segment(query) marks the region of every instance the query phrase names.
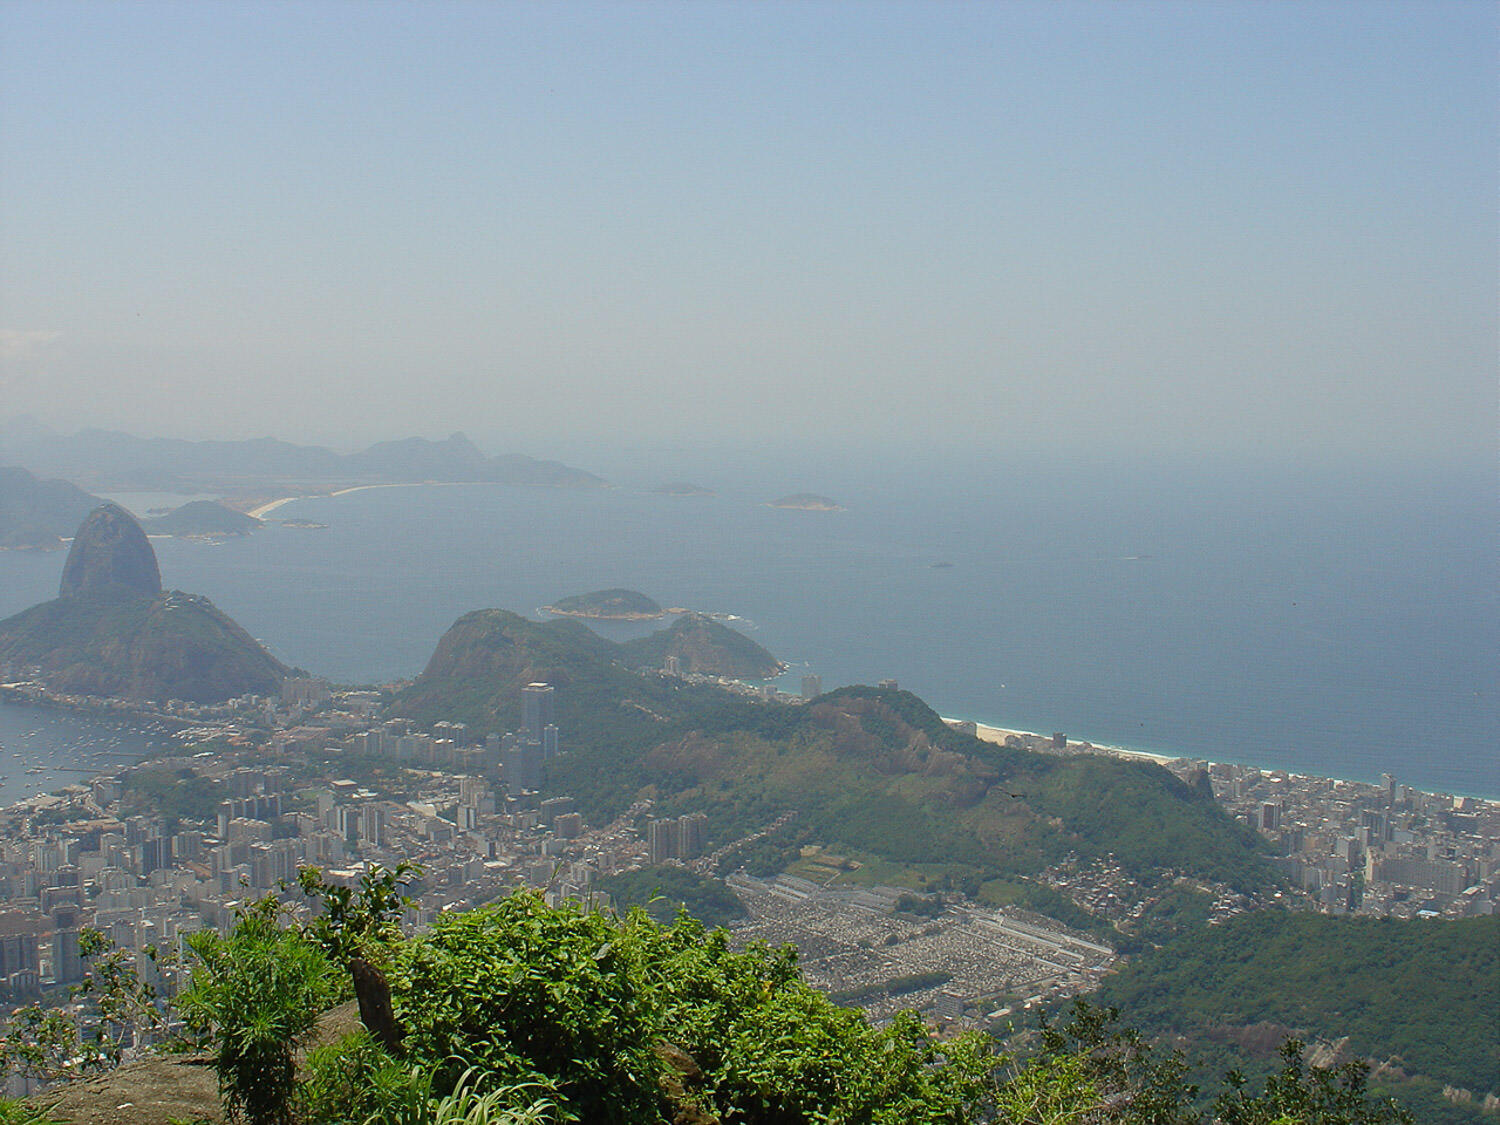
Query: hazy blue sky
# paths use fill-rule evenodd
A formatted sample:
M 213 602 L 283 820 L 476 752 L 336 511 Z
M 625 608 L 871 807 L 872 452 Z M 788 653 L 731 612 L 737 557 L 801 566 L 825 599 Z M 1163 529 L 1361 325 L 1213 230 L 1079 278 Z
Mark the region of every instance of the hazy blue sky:
M 594 441 L 672 440 L 1083 443 L 1129 455 L 1151 449 L 1304 457 L 1315 451 L 1482 458 L 1496 445 L 1496 10 L 1492 3 L 624 3 L 7 3 L 0 16 L 0 420 L 27 412 L 67 429 L 84 423 L 181 437 L 281 435 L 350 447 L 388 436 L 465 430 L 488 446 L 541 454 Z

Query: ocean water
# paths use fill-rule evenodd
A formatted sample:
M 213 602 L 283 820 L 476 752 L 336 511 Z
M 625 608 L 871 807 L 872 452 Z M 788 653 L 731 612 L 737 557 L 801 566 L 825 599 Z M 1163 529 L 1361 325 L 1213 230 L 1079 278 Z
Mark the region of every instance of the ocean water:
M 207 594 L 287 662 L 343 682 L 376 682 L 419 674 L 443 631 L 463 612 L 492 605 L 530 615 L 559 596 L 618 585 L 642 590 L 663 604 L 737 615 L 742 628 L 792 666 L 786 686 L 815 671 L 826 686 L 894 678 L 946 715 L 1149 750 L 1368 780 L 1384 772 L 1425 789 L 1500 797 L 1500 614 L 1494 484 L 1485 473 L 1134 470 L 931 460 L 841 467 L 754 484 L 743 469 L 704 461 L 689 478 L 719 490 L 713 497 L 664 497 L 619 473 L 620 487 L 590 492 L 463 484 L 382 488 L 287 503 L 273 517 L 327 524 L 320 529 L 271 526 L 248 538 L 217 543 L 155 540 L 166 584 Z M 0 616 L 53 596 L 62 555 L 0 554 Z M 848 510 L 822 513 L 774 509 L 763 502 L 802 489 L 830 494 Z M 639 633 L 641 626 L 611 626 L 613 638 Z

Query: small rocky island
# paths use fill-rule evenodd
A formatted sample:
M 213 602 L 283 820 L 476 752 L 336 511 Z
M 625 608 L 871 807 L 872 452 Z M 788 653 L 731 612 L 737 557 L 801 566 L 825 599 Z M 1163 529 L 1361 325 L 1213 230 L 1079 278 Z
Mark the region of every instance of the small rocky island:
M 653 491 L 658 494 L 682 497 L 710 497 L 716 495 L 715 491 L 706 487 L 688 482 L 676 481 L 659 484 Z
M 554 615 L 596 620 L 628 621 L 657 619 L 665 615 L 666 611 L 656 601 L 637 591 L 619 588 L 614 588 L 561 598 L 553 605 L 542 607 L 543 611 Z
M 825 512 L 835 512 L 845 510 L 842 505 L 825 496 L 804 492 L 785 496 L 771 503 L 770 507 L 785 509 Z

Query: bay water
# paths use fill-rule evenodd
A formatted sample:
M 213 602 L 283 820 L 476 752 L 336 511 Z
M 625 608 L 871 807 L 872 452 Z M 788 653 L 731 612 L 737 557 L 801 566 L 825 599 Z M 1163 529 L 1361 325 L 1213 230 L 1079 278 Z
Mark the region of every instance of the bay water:
M 809 672 L 831 687 L 893 678 L 947 716 L 1160 752 L 1371 781 L 1384 772 L 1424 789 L 1500 797 L 1500 603 L 1494 483 L 1487 474 L 1446 470 L 1120 469 L 935 457 L 759 475 L 706 457 L 691 470 L 713 496 L 659 495 L 647 471 L 612 473 L 613 489 L 568 490 L 473 484 L 381 487 L 286 503 L 271 516 L 325 527 L 270 525 L 243 540 L 154 540 L 166 585 L 208 595 L 286 662 L 343 683 L 384 682 L 419 674 L 444 630 L 465 611 L 494 606 L 541 618 L 540 607 L 566 595 L 619 586 L 641 590 L 664 605 L 723 614 L 792 667 L 782 685 L 794 691 Z M 0 553 L 0 617 L 55 595 L 64 554 Z M 768 506 L 783 490 L 827 492 L 845 510 L 816 513 Z M 615 640 L 654 626 L 600 625 Z

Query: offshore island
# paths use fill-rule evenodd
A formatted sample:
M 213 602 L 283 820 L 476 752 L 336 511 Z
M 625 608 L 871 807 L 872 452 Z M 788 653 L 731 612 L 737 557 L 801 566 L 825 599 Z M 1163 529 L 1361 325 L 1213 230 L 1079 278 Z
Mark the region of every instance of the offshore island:
M 782 509 L 822 512 L 837 512 L 847 510 L 836 501 L 828 497 L 813 493 L 801 492 L 784 496 L 769 503 L 770 507 Z
M 542 611 L 552 615 L 602 621 L 638 621 L 659 619 L 670 612 L 682 612 L 678 610 L 669 611 L 641 592 L 622 588 L 612 588 L 559 598 L 554 604 L 541 607 Z

